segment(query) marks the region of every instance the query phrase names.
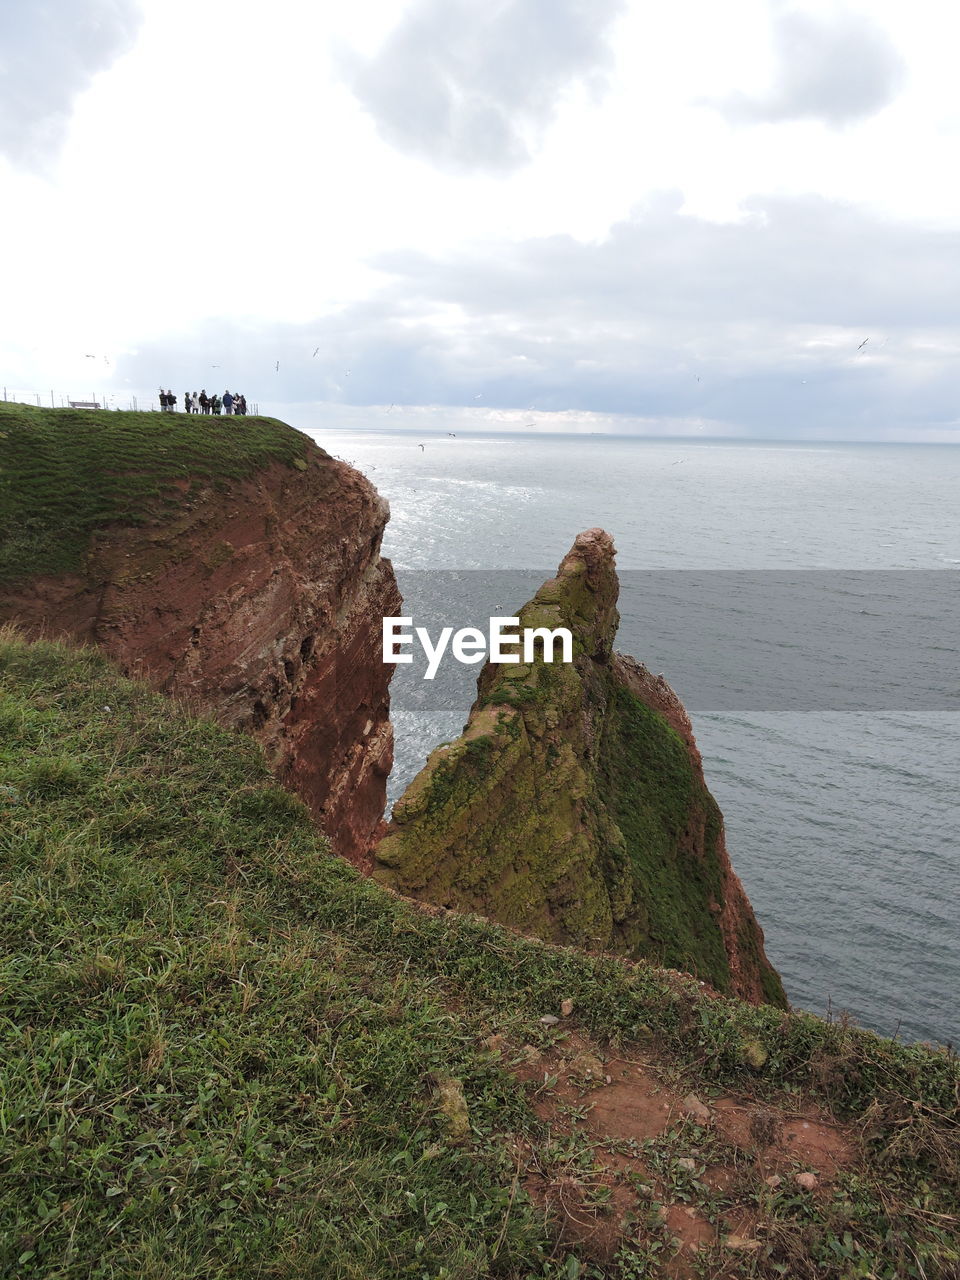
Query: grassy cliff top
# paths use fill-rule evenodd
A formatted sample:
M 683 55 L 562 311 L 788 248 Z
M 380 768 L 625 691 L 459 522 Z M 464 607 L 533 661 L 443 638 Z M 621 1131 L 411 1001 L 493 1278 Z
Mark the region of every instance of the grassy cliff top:
M 255 744 L 185 715 L 92 653 L 20 641 L 0 631 L 0 1273 L 24 1280 L 156 1280 L 405 1276 L 435 1280 L 635 1277 L 668 1274 L 663 1222 L 653 1212 L 608 1263 L 591 1262 L 576 1244 L 558 1243 L 527 1193 L 529 1161 L 560 1187 L 597 1187 L 590 1141 L 541 1109 L 552 1082 L 516 1072 L 510 1046 L 550 1052 L 572 1029 L 631 1058 L 654 1051 L 677 1091 L 737 1089 L 785 1109 L 813 1089 L 841 1116 L 858 1121 L 863 1155 L 820 1198 L 763 1184 L 763 1162 L 743 1158 L 727 1196 L 750 1207 L 760 1245 L 748 1254 L 700 1254 L 705 1276 L 892 1277 L 954 1275 L 957 1063 L 945 1054 L 799 1015 L 707 997 L 695 982 L 663 971 L 539 944 L 477 919 L 418 911 L 330 856 L 300 803 L 275 786 Z M 685 1198 L 707 1194 L 663 1148 L 635 1150 Z M 713 1139 L 686 1120 L 675 1138 L 704 1152 Z M 552 1027 L 539 1021 L 568 998 L 575 1014 Z
M 51 409 L 5 403 L 0 406 L 0 584 L 40 575 L 69 573 L 80 568 L 93 531 L 108 524 L 146 524 L 182 502 L 184 492 L 244 478 L 272 462 L 294 465 L 312 445 L 307 437 L 272 418 Z

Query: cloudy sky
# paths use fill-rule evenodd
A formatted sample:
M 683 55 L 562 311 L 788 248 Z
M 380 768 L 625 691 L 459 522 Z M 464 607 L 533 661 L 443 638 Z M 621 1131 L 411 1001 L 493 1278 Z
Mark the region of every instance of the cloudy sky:
M 3 227 L 0 375 L 11 392 L 110 397 L 118 405 L 158 387 L 232 389 L 296 424 L 480 426 L 775 437 L 960 440 L 960 184 L 956 176 L 960 115 L 955 64 L 960 20 L 942 0 L 670 0 L 351 0 L 349 6 L 278 0 L 5 0 L 0 10 L 0 205 Z

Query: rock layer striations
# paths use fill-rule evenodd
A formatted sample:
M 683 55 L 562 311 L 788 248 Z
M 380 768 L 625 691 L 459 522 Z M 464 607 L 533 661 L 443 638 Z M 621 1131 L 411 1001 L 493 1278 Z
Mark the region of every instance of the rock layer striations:
M 377 878 L 404 894 L 462 911 L 473 911 L 553 941 L 613 951 L 695 973 L 720 991 L 784 1006 L 781 982 L 765 957 L 762 933 L 726 851 L 722 816 L 704 781 L 700 757 L 685 710 L 666 682 L 612 648 L 619 620 L 613 540 L 597 529 L 580 534 L 556 574 L 520 612 L 522 628 L 568 626 L 574 637 L 574 663 L 545 662 L 541 648 L 530 664 L 486 664 L 464 734 L 456 741 L 438 748 L 395 807 L 388 833 L 375 850 Z

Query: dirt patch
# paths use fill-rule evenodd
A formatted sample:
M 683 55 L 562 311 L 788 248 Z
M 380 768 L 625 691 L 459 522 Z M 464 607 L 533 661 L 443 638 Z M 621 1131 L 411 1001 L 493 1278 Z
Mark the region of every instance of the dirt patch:
M 752 1103 L 730 1097 L 722 1097 L 711 1103 L 717 1129 L 730 1142 L 742 1150 L 756 1152 L 770 1169 L 780 1172 L 795 1163 L 804 1165 L 824 1179 L 831 1179 L 839 1169 L 851 1163 L 855 1148 L 851 1134 L 823 1112 L 811 1107 L 793 1116 L 771 1106 Z
M 640 1248 L 656 1243 L 661 1274 L 684 1280 L 697 1275 L 698 1254 L 720 1248 L 729 1258 L 729 1274 L 739 1274 L 747 1257 L 761 1246 L 765 1231 L 757 1206 L 780 1183 L 802 1171 L 814 1191 L 856 1161 L 859 1148 L 853 1132 L 816 1107 L 790 1098 L 760 1101 L 743 1096 L 714 1097 L 677 1085 L 654 1053 L 628 1058 L 604 1050 L 573 1029 L 547 1049 L 511 1046 L 499 1035 L 486 1042 L 530 1088 L 532 1108 L 544 1124 L 544 1139 L 526 1151 L 524 1185 L 531 1198 L 554 1220 L 559 1239 L 585 1260 L 607 1263 L 629 1242 Z M 572 1149 L 579 1151 L 577 1167 L 569 1164 Z M 728 1275 L 726 1264 L 716 1275 Z
M 718 1236 L 715 1227 L 698 1213 L 692 1206 L 675 1205 L 665 1206 L 664 1220 L 668 1230 L 677 1239 L 680 1255 L 691 1255 L 697 1253 L 700 1249 L 714 1244 Z
M 540 1174 L 532 1174 L 525 1182 L 525 1188 L 533 1200 L 544 1207 L 557 1222 L 559 1239 L 565 1245 L 575 1247 L 581 1256 L 599 1262 L 611 1262 L 626 1235 L 630 1233 L 633 1215 L 636 1209 L 636 1197 L 628 1186 L 611 1177 L 601 1177 L 588 1185 L 569 1175 L 552 1180 Z M 597 1204 L 597 1195 L 603 1189 L 602 1203 Z
M 605 1064 L 611 1083 L 597 1087 L 590 1096 L 591 1107 L 587 1121 L 588 1128 L 603 1139 L 612 1135 L 618 1139 L 643 1141 L 655 1137 L 668 1128 L 677 1109 L 679 1099 L 666 1088 L 652 1071 L 637 1063 L 614 1059 Z

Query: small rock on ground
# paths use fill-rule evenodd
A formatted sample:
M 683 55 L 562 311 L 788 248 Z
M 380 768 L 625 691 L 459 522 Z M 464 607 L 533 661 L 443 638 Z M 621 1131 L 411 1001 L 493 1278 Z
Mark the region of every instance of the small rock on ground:
M 711 1119 L 711 1114 L 709 1110 L 694 1093 L 690 1093 L 683 1100 L 681 1104 L 683 1110 L 700 1124 L 707 1124 Z
M 760 1248 L 760 1240 L 745 1238 L 735 1235 L 728 1235 L 724 1241 L 724 1246 L 729 1249 L 741 1251 L 752 1251 Z
M 572 1059 L 569 1065 L 569 1073 L 574 1077 L 598 1081 L 604 1079 L 604 1072 L 603 1065 L 597 1057 L 587 1052 L 581 1052 Z

